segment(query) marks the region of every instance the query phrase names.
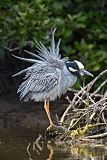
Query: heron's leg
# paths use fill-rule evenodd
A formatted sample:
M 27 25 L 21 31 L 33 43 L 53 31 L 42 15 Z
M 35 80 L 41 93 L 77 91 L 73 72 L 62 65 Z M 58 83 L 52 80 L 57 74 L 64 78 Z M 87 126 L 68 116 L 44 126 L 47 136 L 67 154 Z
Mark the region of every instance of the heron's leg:
M 44 108 L 48 117 L 50 124 L 50 126 L 46 129 L 49 129 L 53 127 L 54 125 L 54 124 L 51 118 L 50 113 L 49 106 L 49 102 L 45 101 L 44 106 Z

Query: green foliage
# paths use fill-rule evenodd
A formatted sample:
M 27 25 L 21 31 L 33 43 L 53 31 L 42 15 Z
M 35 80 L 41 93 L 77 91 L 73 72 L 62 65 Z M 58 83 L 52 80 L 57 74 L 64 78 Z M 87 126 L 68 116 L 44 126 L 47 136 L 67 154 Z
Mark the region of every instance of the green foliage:
M 35 37 L 37 41 L 42 40 L 48 47 L 48 42 L 50 41 L 49 36 L 50 30 L 55 27 L 57 27 L 56 38 L 61 37 L 62 39 L 61 47 L 61 51 L 64 56 L 69 56 L 70 60 L 77 59 L 82 61 L 87 67 L 87 69 L 98 72 L 105 69 L 107 65 L 107 9 L 106 11 L 107 2 L 106 0 L 100 1 L 102 0 L 94 0 L 96 1 L 91 0 L 87 1 L 83 0 L 61 0 L 63 1 L 55 0 L 25 0 L 19 1 L 5 0 L 0 3 L 0 58 L 3 58 L 4 52 L 3 46 L 13 46 L 14 43 L 21 47 L 21 48 L 25 46 L 27 41 L 30 41 L 34 45 L 33 37 Z

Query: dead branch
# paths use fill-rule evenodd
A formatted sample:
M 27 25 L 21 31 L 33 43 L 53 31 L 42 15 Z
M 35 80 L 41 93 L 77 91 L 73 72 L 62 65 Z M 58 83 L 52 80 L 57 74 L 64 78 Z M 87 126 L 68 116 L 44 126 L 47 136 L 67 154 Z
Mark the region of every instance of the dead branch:
M 13 48 L 12 49 L 7 47 L 8 46 L 3 46 L 3 48 L 10 52 L 13 52 L 16 51 L 21 49 L 19 47 Z
M 95 135 L 85 137 L 86 139 L 90 139 L 101 138 L 107 137 L 107 132 L 104 133 Z
M 106 90 L 105 87 L 107 83 L 107 79 L 102 82 L 101 83 L 93 92 L 90 92 L 93 86 L 94 84 L 95 86 L 96 81 L 100 79 L 103 75 L 107 73 L 107 69 L 102 72 L 96 77 L 88 84 L 84 87 L 83 88 L 82 86 L 80 91 L 73 90 L 74 94 L 74 97 L 72 101 L 67 95 L 66 99 L 68 100 L 69 104 L 69 106 L 67 107 L 60 120 L 60 124 L 64 126 L 67 130 L 67 132 L 66 132 L 62 135 L 60 140 L 63 139 L 65 139 L 66 141 L 69 132 L 73 129 L 75 128 L 76 130 L 74 131 L 78 131 L 79 129 L 78 127 L 86 129 L 87 126 L 87 129 L 91 125 L 92 125 L 91 129 L 94 129 L 90 132 L 88 132 L 89 136 L 88 134 L 85 138 L 102 138 L 106 136 L 107 136 L 107 132 L 101 133 L 100 134 L 100 130 L 106 131 L 107 123 L 107 119 L 105 115 L 107 115 L 107 91 L 104 90 Z M 103 90 L 103 95 L 101 94 L 99 94 L 99 92 L 102 88 Z M 84 129 L 82 132 L 84 131 L 85 135 L 86 134 Z M 98 134 L 93 134 L 94 132 Z M 91 136 L 90 134 L 91 132 Z
M 100 91 L 101 89 L 107 82 L 107 80 L 106 80 L 94 91 L 91 95 L 92 98 L 97 92 L 98 94 L 99 89 Z
M 60 120 L 60 122 L 62 125 L 64 121 L 67 114 L 70 109 L 71 109 L 72 105 L 70 104 L 65 111 L 62 116 Z

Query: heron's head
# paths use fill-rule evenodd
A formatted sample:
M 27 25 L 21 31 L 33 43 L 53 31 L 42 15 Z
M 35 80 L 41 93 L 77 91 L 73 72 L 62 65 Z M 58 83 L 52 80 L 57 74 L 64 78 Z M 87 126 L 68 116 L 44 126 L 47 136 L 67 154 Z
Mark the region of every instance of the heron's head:
M 79 61 L 75 60 L 74 61 L 70 62 L 72 61 L 67 61 L 66 64 L 67 69 L 73 74 L 77 76 L 79 76 L 82 75 L 80 76 L 87 75 L 94 77 L 93 76 L 91 73 L 84 69 L 84 65 Z

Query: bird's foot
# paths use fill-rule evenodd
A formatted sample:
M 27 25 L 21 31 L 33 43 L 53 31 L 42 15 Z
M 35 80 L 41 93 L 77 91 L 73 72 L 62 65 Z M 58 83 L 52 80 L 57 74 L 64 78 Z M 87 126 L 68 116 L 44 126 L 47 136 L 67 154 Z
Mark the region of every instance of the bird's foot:
M 51 131 L 52 130 L 57 126 L 55 125 L 53 123 L 51 124 L 50 125 L 47 129 L 47 131 Z

